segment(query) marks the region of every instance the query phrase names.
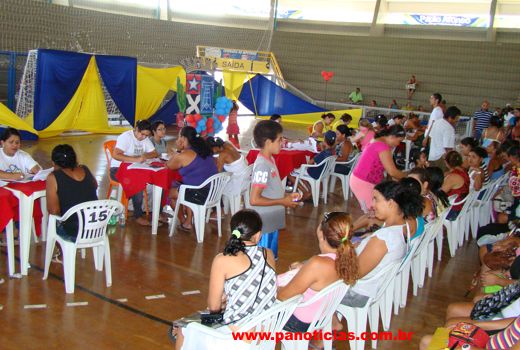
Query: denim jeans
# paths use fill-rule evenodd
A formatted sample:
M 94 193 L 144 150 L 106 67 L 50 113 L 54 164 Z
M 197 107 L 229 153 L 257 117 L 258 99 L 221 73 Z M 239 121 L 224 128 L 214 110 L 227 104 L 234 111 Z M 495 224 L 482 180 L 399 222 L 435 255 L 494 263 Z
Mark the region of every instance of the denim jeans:
M 138 193 L 131 197 L 130 200 L 132 200 L 134 210 L 133 212 L 136 219 L 143 216 L 144 214 L 143 209 L 142 211 L 143 197 L 143 192 L 138 192 Z M 119 168 L 117 167 L 111 167 L 110 170 L 110 176 L 112 180 L 117 181 L 115 174 L 116 174 Z

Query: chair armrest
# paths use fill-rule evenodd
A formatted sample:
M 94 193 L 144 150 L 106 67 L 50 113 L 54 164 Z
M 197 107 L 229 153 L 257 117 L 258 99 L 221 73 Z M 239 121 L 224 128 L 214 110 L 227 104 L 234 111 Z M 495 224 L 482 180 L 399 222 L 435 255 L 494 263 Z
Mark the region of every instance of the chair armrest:
M 349 161 L 336 161 L 335 164 L 338 165 L 346 165 L 353 164 L 359 157 L 359 155 L 357 155 Z

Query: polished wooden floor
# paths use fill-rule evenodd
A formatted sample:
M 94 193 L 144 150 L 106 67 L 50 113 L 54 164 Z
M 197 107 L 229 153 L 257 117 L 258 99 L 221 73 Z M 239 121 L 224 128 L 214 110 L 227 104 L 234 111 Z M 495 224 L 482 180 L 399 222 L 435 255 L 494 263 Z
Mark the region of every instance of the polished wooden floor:
M 179 232 L 169 239 L 166 227 L 160 227 L 157 236 L 152 236 L 150 229 L 136 226 L 130 220 L 124 228 L 116 227 L 110 240 L 111 246 L 113 285 L 109 289 L 105 285 L 104 273 L 95 271 L 91 254 L 84 261 L 78 256 L 76 270 L 76 293 L 67 296 L 64 290 L 62 265 L 52 264 L 49 279 L 43 281 L 44 243 L 32 244 L 29 275 L 21 279 L 8 279 L 5 248 L 1 249 L 0 276 L 6 280 L 0 287 L 0 318 L 2 325 L 1 349 L 83 349 L 87 348 L 108 349 L 164 349 L 172 347 L 166 335 L 168 322 L 197 310 L 205 308 L 210 265 L 213 257 L 221 251 L 229 234 L 229 217 L 225 217 L 223 237 L 218 238 L 215 223 L 210 222 L 206 227 L 204 244 L 196 244 L 195 233 Z M 396 333 L 398 329 L 415 333 L 411 342 L 379 342 L 379 349 L 416 349 L 422 335 L 433 332 L 443 321 L 446 307 L 450 302 L 461 301 L 477 264 L 475 243 L 471 242 L 458 251 L 455 258 L 450 259 L 445 246 L 443 262 L 435 262 L 433 278 L 427 280 L 417 297 L 413 297 L 410 290 L 407 307 L 392 319 L 391 330 Z M 329 195 L 329 203 L 314 209 L 309 202 L 302 207 L 287 211 L 287 228 L 281 235 L 279 260 L 276 270 L 283 273 L 291 262 L 304 259 L 319 252 L 314 231 L 324 211 L 347 210 L 355 217 L 360 214 L 356 201 L 344 202 L 338 186 L 335 192 Z M 100 198 L 104 197 L 107 185 L 106 170 L 107 165 L 102 150 L 102 143 L 116 136 L 85 135 L 54 138 L 24 144 L 24 149 L 30 153 L 45 167 L 50 166 L 50 152 L 55 145 L 68 142 L 75 148 L 81 163 L 88 165 L 100 183 Z M 241 122 L 243 148 L 249 148 L 252 120 L 244 118 Z M 304 135 L 303 128 L 286 125 L 286 135 L 293 138 Z M 25 305 L 45 304 L 47 308 L 27 309 Z M 87 302 L 87 305 L 67 306 L 72 302 Z M 348 344 L 336 344 L 337 349 L 348 349 Z M 201 294 L 182 295 L 185 291 L 197 291 Z M 145 297 L 158 295 L 165 296 L 154 300 Z

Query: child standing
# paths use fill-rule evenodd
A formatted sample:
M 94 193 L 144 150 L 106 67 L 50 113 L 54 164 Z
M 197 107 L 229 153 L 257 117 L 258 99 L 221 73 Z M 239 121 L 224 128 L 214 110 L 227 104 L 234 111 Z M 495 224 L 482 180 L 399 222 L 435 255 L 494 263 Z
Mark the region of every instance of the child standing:
M 230 111 L 229 113 L 227 130 L 225 131 L 227 132 L 229 141 L 237 148 L 240 148 L 239 143 L 238 137 L 239 131 L 239 127 L 237 121 L 238 110 L 239 108 L 236 102 L 237 101 L 233 101 L 233 106 Z
M 260 214 L 263 223 L 262 230 L 262 237 L 258 243 L 258 245 L 272 250 L 276 259 L 278 256 L 278 240 L 279 230 L 285 227 L 285 207 L 295 208 L 298 204 L 297 202 L 300 198 L 299 193 L 292 193 L 286 195 L 274 160 L 273 155 L 279 153 L 281 149 L 283 127 L 279 123 L 268 120 L 258 122 L 255 127 L 253 133 L 254 140 L 257 146 L 261 148 L 253 168 L 250 201 L 252 208 Z

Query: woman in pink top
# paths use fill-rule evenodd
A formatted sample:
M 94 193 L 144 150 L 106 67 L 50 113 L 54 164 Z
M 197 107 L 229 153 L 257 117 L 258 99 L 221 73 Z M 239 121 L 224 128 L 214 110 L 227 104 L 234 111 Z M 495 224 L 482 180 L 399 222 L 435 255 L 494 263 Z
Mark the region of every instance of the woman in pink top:
M 359 131 L 351 140 L 352 143 L 358 143 L 358 148 L 362 151 L 370 144 L 373 139 L 375 135 L 375 130 L 374 132 L 373 126 L 368 119 L 361 119 L 359 122 Z
M 397 169 L 393 160 L 392 153 L 392 148 L 398 146 L 403 140 L 406 134 L 403 127 L 399 125 L 394 125 L 377 134 L 373 142 L 362 152 L 359 160 L 350 178 L 350 187 L 355 196 L 358 200 L 362 209 L 366 212 L 372 208 L 372 194 L 374 187 L 384 179 L 384 172 L 397 179 L 404 178 L 406 174 Z
M 325 213 L 323 219 L 317 229 L 319 247 L 321 254 L 312 257 L 304 263 L 293 263 L 290 267 L 290 271 L 285 274 L 278 276 L 278 285 L 284 285 L 278 289 L 278 299 L 283 301 L 299 294 L 304 294 L 303 302 L 307 301 L 324 288 L 341 278 L 346 284 L 353 285 L 358 278 L 358 260 L 351 238 L 353 231 L 350 229 L 352 225 L 350 216 L 343 212 Z M 304 308 L 297 308 L 283 329 L 290 332 L 306 332 L 323 301 L 320 300 Z

